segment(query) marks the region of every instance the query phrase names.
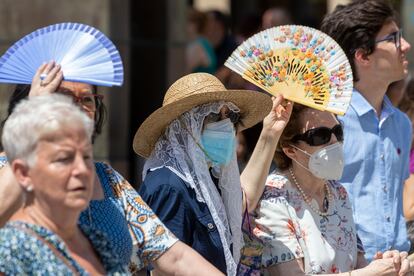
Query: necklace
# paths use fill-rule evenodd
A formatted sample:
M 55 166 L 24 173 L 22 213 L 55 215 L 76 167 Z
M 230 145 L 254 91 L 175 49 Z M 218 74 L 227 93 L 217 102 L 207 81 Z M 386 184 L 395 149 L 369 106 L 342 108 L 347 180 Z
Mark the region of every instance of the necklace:
M 319 215 L 319 216 L 326 217 L 328 213 L 330 203 L 332 200 L 332 195 L 329 187 L 326 181 L 325 184 L 325 195 L 323 201 L 323 212 L 320 211 L 319 208 L 315 208 L 311 202 L 311 201 L 302 188 L 299 184 L 295 176 L 291 167 L 289 167 L 289 171 L 292 179 L 295 185 L 299 191 L 302 197 L 307 204 L 313 211 Z

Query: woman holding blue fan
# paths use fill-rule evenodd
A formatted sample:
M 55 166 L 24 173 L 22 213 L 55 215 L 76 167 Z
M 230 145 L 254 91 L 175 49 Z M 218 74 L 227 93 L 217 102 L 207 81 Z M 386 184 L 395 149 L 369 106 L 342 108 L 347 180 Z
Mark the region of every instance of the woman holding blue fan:
M 131 270 L 136 271 L 151 263 L 161 271 L 166 274 L 195 275 L 219 275 L 218 271 L 193 250 L 184 244 L 178 241 L 156 216 L 127 181 L 109 165 L 99 162 L 95 162 L 96 176 L 92 199 L 87 209 L 81 213 L 79 222 L 107 235 L 123 264 L 129 264 Z M 64 40 L 68 33 L 59 31 L 70 29 L 74 36 L 81 36 L 83 41 L 89 41 L 89 43 L 81 43 L 85 53 L 92 56 L 100 54 L 104 54 L 103 62 L 95 68 L 96 62 L 89 66 L 86 62 L 76 66 L 72 65 L 81 60 L 85 61 L 85 56 L 78 56 L 82 49 L 74 47 L 66 49 L 62 57 L 56 57 L 49 53 L 42 53 L 50 60 L 60 60 L 59 66 L 54 62 L 40 65 L 42 61 L 38 63 L 39 67 L 32 71 L 32 77 L 31 86 L 19 86 L 13 95 L 9 107 L 9 113 L 13 111 L 15 106 L 22 98 L 54 93 L 64 94 L 71 97 L 89 117 L 95 120 L 95 134 L 99 133 L 104 113 L 104 108 L 101 100 L 103 96 L 97 95 L 95 85 L 122 85 L 123 73 L 122 63 L 115 47 L 103 34 L 91 27 L 79 24 L 75 26 L 67 23 L 46 27 L 46 31 L 35 31 L 31 37 L 53 43 L 54 40 L 48 41 L 48 32 L 57 32 Z M 19 46 L 31 43 L 25 38 L 17 43 L 0 60 L 0 82 L 27 84 L 27 79 L 16 76 L 10 77 L 12 72 L 26 67 L 18 67 L 13 63 L 8 63 L 19 50 Z M 16 189 L 16 184 L 12 178 L 3 178 L 0 186 Z M 3 157 L 2 161 L 3 167 L 0 172 L 10 170 L 6 164 L 8 158 Z M 31 193 L 24 190 L 26 200 L 31 201 Z M 97 39 L 102 43 L 102 47 L 94 48 Z M 29 70 L 24 71 L 21 76 L 25 75 Z M 69 57 L 77 57 L 72 61 Z

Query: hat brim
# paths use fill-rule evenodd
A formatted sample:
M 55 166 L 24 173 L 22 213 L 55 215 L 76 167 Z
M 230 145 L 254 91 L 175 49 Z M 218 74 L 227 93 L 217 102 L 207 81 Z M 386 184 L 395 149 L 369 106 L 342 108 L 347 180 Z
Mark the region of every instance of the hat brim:
M 272 107 L 272 102 L 271 97 L 267 94 L 255 91 L 243 90 L 226 90 L 224 91 L 218 91 L 199 94 L 189 96 L 162 107 L 153 112 L 141 125 L 138 129 L 134 137 L 133 144 L 133 148 L 136 153 L 146 158 L 148 158 L 153 150 L 156 143 L 167 127 L 172 121 L 184 113 L 199 105 L 211 102 L 224 101 L 232 102 L 240 109 L 241 119 L 240 130 L 251 127 L 260 122 L 270 111 Z

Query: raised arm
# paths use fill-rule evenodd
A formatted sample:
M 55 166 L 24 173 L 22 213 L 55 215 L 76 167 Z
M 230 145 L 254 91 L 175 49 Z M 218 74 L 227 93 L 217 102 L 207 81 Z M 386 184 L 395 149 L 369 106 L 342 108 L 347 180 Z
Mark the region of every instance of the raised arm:
M 270 167 L 278 141 L 290 117 L 292 111 L 293 103 L 288 101 L 284 101 L 283 95 L 280 95 L 272 98 L 273 102 L 273 106 L 271 112 L 267 115 L 263 121 L 263 129 L 249 161 L 241 175 L 241 184 L 246 196 L 245 200 L 243 202 L 243 211 L 245 208 L 246 201 L 248 206 L 249 212 L 255 209 L 258 202 L 263 192 L 265 182 L 269 172 Z
M 414 174 L 410 174 L 409 178 L 405 181 L 404 185 L 403 198 L 403 212 L 406 219 L 408 221 L 414 220 L 414 196 L 413 198 L 414 192 Z
M 0 185 L 0 227 L 2 227 L 9 219 L 23 204 L 23 198 L 24 194 L 22 189 L 16 180 L 8 164 L 7 164 L 0 169 L 0 180 L 1 178 Z
M 216 268 L 208 262 L 199 254 L 193 249 L 182 242 L 178 241 L 156 260 L 153 263 L 156 269 L 153 273 L 153 275 L 198 275 L 202 276 L 219 275 L 225 275 Z

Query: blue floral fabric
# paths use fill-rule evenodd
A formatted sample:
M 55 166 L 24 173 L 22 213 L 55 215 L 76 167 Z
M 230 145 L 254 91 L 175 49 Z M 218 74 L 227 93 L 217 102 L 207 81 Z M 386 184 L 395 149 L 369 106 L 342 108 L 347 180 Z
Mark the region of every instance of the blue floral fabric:
M 112 167 L 107 164 L 99 162 L 95 162 L 95 166 L 98 177 L 104 191 L 104 199 L 100 200 L 92 200 L 88 208 L 81 213 L 79 221 L 80 226 L 97 229 L 106 235 L 109 239 L 115 253 L 123 265 L 129 265 L 131 273 L 137 271 L 148 265 L 160 256 L 174 244 L 178 240 L 166 227 L 142 199 L 134 188 L 117 172 Z M 7 157 L 0 155 L 0 170 L 7 162 Z
M 6 224 L 0 231 L 0 271 L 6 275 L 73 275 L 71 268 L 60 258 L 53 252 L 45 242 L 39 239 L 31 232 L 35 233 L 46 241 L 51 245 L 56 248 L 79 275 L 89 275 L 69 254 L 67 247 L 61 238 L 49 230 L 43 227 L 19 221 L 14 221 Z M 115 255 L 112 247 L 106 236 L 102 233 L 86 226 L 81 226 L 81 230 L 89 240 L 97 253 L 106 271 L 107 275 L 128 275 L 127 267 L 122 264 L 119 258 Z
M 88 209 L 81 213 L 80 223 L 86 225 L 96 228 L 105 233 L 109 236 L 116 252 L 121 258 L 124 264 L 129 264 L 131 272 L 137 271 L 148 265 L 155 260 L 173 245 L 178 240 L 166 227 L 142 199 L 135 189 L 117 172 L 110 165 L 96 161 L 95 165 L 97 174 L 104 191 L 105 199 L 101 200 L 92 200 Z

